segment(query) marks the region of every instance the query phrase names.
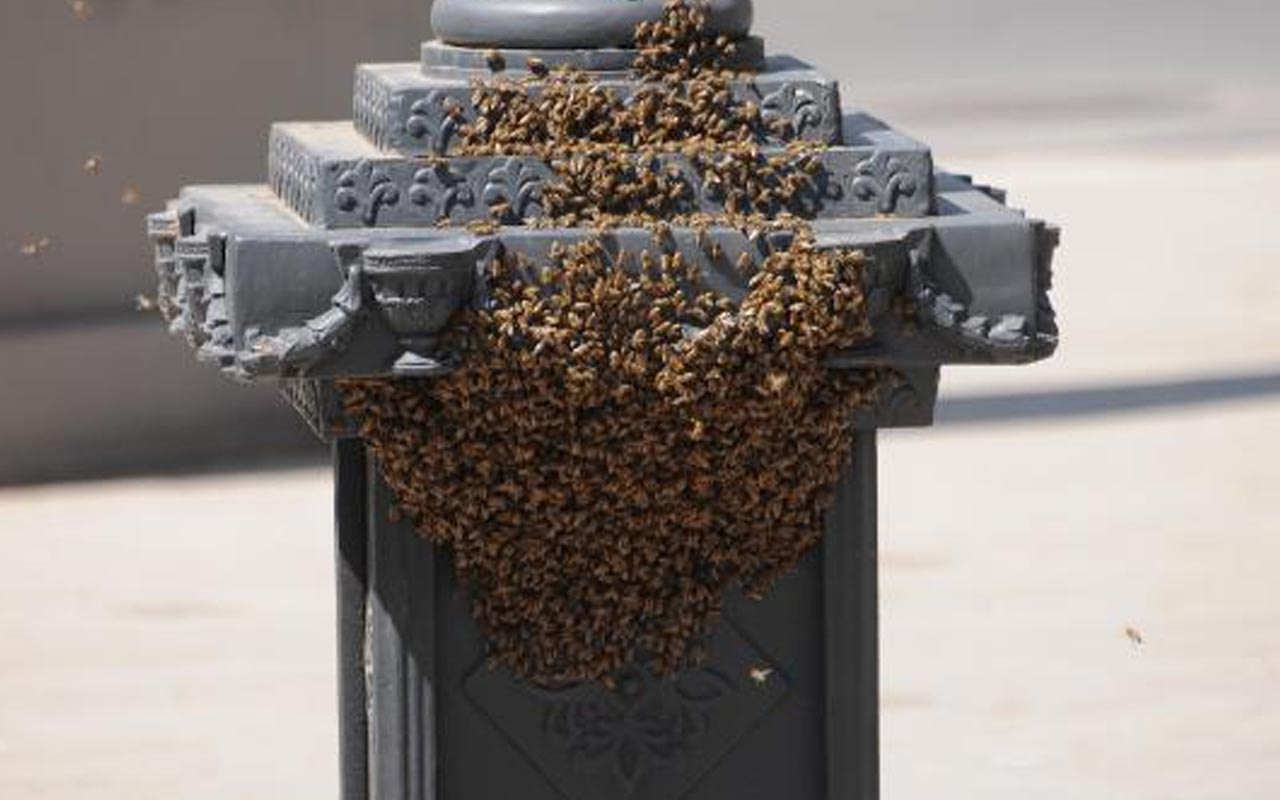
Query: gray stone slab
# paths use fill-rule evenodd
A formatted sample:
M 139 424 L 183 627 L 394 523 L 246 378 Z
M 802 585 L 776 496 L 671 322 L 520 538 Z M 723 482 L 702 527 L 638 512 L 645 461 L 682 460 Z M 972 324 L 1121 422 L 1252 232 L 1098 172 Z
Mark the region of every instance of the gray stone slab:
M 352 270 L 370 247 L 422 250 L 434 242 L 454 241 L 469 249 L 484 240 L 459 229 L 391 227 L 321 229 L 307 226 L 262 186 L 189 188 L 175 207 L 178 242 L 204 240 L 215 245 L 202 251 L 219 255 L 196 268 L 200 248 L 192 247 L 186 259 L 175 259 L 157 246 L 159 269 L 182 262 L 189 281 L 208 281 L 206 295 L 181 285 L 184 298 L 223 294 L 221 313 L 191 312 L 179 297 L 175 328 L 232 375 L 244 379 L 275 376 L 324 379 L 347 375 L 388 375 L 405 351 L 404 341 L 377 312 L 368 283 L 359 283 Z M 938 214 L 929 217 L 820 220 L 813 224 L 820 246 L 864 250 L 874 262 L 866 283 L 875 337 L 863 348 L 831 357 L 832 367 L 890 366 L 925 370 L 911 384 L 927 388 L 932 368 L 945 363 L 1019 363 L 1044 357 L 1054 350 L 1057 332 L 1046 300 L 1056 231 L 1006 207 L 963 180 L 943 174 L 938 179 Z M 616 255 L 656 249 L 679 252 L 700 268 L 708 288 L 736 301 L 747 289 L 735 265 L 744 254 L 758 264 L 776 247 L 785 247 L 787 234 L 748 234 L 734 228 L 713 228 L 703 233 L 675 227 L 664 239 L 647 230 L 621 229 L 601 234 L 588 230 L 505 227 L 493 237 L 503 247 L 535 260 L 545 258 L 553 245 L 603 235 L 607 251 Z M 892 301 L 904 296 L 916 303 L 915 314 L 904 315 Z M 931 400 L 916 415 L 908 408 L 903 418 L 927 422 Z M 211 339 L 223 348 L 209 353 Z
M 629 43 L 637 24 L 661 19 L 667 0 L 519 0 L 435 0 L 432 11 L 432 29 L 446 41 L 456 44 L 481 47 L 494 45 L 546 49 L 620 46 Z M 753 18 L 752 0 L 704 0 L 709 30 L 735 38 L 748 35 Z
M 542 218 L 541 189 L 555 175 L 551 163 L 533 156 L 456 157 L 434 163 L 380 150 L 346 123 L 291 123 L 274 126 L 271 137 L 270 180 L 275 191 L 307 222 L 325 228 L 434 226 L 443 221 L 459 223 L 493 218 L 492 206 L 503 203 L 508 209 L 507 221 Z M 813 191 L 803 198 L 808 215 L 816 218 L 891 215 L 918 217 L 930 213 L 932 160 L 926 147 L 905 137 L 874 132 L 857 136 L 860 141 L 875 135 L 878 143 L 831 147 L 816 154 L 824 168 L 815 176 Z M 659 171 L 677 168 L 690 187 L 690 195 L 681 212 L 721 213 L 726 206 L 715 187 L 707 183 L 685 155 L 674 153 L 655 156 Z M 765 154 L 780 154 L 782 150 L 765 148 Z
M 482 72 L 436 67 L 425 71 L 413 63 L 368 64 L 357 67 L 354 94 L 354 118 L 356 129 L 380 148 L 412 154 L 444 155 L 452 152 L 458 127 L 474 119 L 473 90 L 477 77 L 494 77 L 487 69 Z M 839 143 L 841 122 L 839 83 L 793 58 L 781 56 L 768 59 L 762 72 L 733 79 L 730 88 L 738 102 L 758 104 L 767 120 L 789 121 L 800 140 Z M 639 91 L 656 87 L 624 76 L 605 73 L 595 77 L 595 82 L 625 101 Z M 522 66 L 520 54 L 512 54 L 507 75 L 517 77 Z M 535 97 L 541 89 L 536 81 L 527 87 Z M 425 53 L 438 54 L 430 43 L 425 46 Z M 472 58 L 478 57 L 475 51 L 467 51 Z
M 896 238 L 909 246 L 906 271 L 891 278 L 891 292 L 904 293 L 917 307 L 916 321 L 926 335 L 889 328 L 878 329 L 876 338 L 858 351 L 834 357 L 832 363 L 846 366 L 938 363 L 939 352 L 948 353 L 943 363 L 1025 363 L 1043 359 L 1056 351 L 1059 330 L 1047 295 L 1052 286 L 1052 258 L 1059 239 L 1057 229 L 1009 208 L 966 179 L 943 173 L 937 177 L 937 213 L 923 226 L 914 221 L 885 218 L 867 221 L 819 220 L 813 226 L 821 246 L 863 248 Z

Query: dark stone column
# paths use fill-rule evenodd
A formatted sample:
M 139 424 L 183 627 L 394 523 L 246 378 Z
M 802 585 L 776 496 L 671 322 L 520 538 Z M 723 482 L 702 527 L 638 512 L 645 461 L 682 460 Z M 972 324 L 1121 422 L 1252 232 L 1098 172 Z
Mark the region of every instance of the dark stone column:
M 640 664 L 626 670 L 614 692 L 597 685 L 552 691 L 533 687 L 485 664 L 484 642 L 471 617 L 466 591 L 453 581 L 447 558 L 390 514 L 394 499 L 358 440 L 341 440 L 335 451 L 338 503 L 342 800 L 480 800 L 517 795 L 526 800 L 774 800 L 877 800 L 879 791 L 876 515 L 876 433 L 859 433 L 852 463 L 841 479 L 823 543 L 762 602 L 731 593 L 711 637 L 708 663 L 670 679 L 659 679 Z
M 877 800 L 879 796 L 879 720 L 877 434 L 872 430 L 858 432 L 852 467 L 846 471 L 837 490 L 837 501 L 829 516 L 823 548 L 825 659 L 827 800 Z
M 343 800 L 369 800 L 367 763 L 368 759 L 367 698 L 365 672 L 365 638 L 368 559 L 367 517 L 368 513 L 367 466 L 363 442 L 357 439 L 336 439 L 333 445 L 335 493 L 338 649 L 340 796 Z

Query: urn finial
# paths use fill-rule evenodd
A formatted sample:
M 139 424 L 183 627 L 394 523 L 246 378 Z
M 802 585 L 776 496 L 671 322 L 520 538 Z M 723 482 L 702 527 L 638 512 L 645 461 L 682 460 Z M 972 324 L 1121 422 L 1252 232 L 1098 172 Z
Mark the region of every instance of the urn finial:
M 432 26 L 437 37 L 450 44 L 475 47 L 490 46 L 516 48 L 563 49 L 616 47 L 628 44 L 637 23 L 661 19 L 666 0 L 436 0 L 432 10 Z M 709 11 L 710 29 L 733 38 L 745 37 L 750 32 L 753 15 L 752 0 L 702 0 Z

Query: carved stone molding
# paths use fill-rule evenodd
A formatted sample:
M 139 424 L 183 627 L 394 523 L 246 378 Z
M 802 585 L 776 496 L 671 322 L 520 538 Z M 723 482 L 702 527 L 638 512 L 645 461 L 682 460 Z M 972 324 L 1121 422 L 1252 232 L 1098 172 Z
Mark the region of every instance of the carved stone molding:
M 279 383 L 281 395 L 299 414 L 319 439 L 326 441 L 355 435 L 356 431 L 353 424 L 343 411 L 340 395 L 331 381 L 308 379 L 282 379 Z
M 669 800 L 680 797 L 785 697 L 789 684 L 784 670 L 748 641 L 729 621 L 723 619 L 712 636 L 708 664 L 668 679 L 658 678 L 644 665 L 633 665 L 618 675 L 612 690 L 597 684 L 557 690 L 538 689 L 516 681 L 505 673 L 477 666 L 465 684 L 468 695 L 517 748 L 572 800 L 597 800 L 601 797 L 623 797 L 635 800 Z
M 541 187 L 557 175 L 550 162 L 534 156 L 479 156 L 428 160 L 391 154 L 357 159 L 334 157 L 335 143 L 354 142 L 358 135 L 347 125 L 277 126 L 271 166 L 272 184 L 283 200 L 312 224 L 328 228 L 379 227 L 433 227 L 446 220 L 455 223 L 494 219 L 512 225 L 542 218 Z M 932 211 L 932 159 L 927 149 L 903 137 L 891 146 L 832 147 L 815 154 L 821 166 L 814 176 L 811 190 L 796 196 L 806 214 L 818 219 L 857 218 L 881 216 L 923 217 Z M 690 185 L 689 202 L 681 212 L 723 213 L 725 200 L 712 181 L 684 153 L 664 153 L 656 156 L 662 170 L 677 170 Z M 765 149 L 765 157 L 781 154 L 781 149 Z
M 851 174 L 845 177 L 850 192 L 861 201 L 872 204 L 880 214 L 892 214 L 918 196 L 924 196 L 929 189 L 903 159 L 892 153 L 877 152 L 859 162 Z
M 380 148 L 415 155 L 450 155 L 460 128 L 474 120 L 475 110 L 472 102 L 473 84 L 454 75 L 422 74 L 415 69 L 405 71 L 405 65 L 361 66 L 356 82 L 354 123 L 358 131 Z M 780 145 L 793 138 L 835 144 L 840 142 L 842 116 L 838 84 L 801 64 L 731 81 L 730 90 L 737 102 L 757 104 L 770 124 L 765 144 Z M 641 92 L 653 90 L 655 85 L 604 75 L 599 84 L 625 102 L 630 102 Z M 787 136 L 779 136 L 772 123 L 780 123 Z M 528 89 L 535 97 L 541 89 L 533 83 Z
M 403 194 L 401 188 L 391 176 L 390 171 L 375 162 L 366 160 L 343 169 L 331 169 L 337 172 L 336 187 L 332 200 L 333 207 L 340 213 L 358 217 L 365 226 L 373 227 L 377 225 L 383 207 L 394 207 L 400 204 Z
M 320 191 L 320 164 L 304 149 L 296 138 L 285 134 L 282 126 L 273 126 L 269 143 L 269 179 L 271 187 L 275 194 L 304 219 L 313 219 L 318 212 L 317 204 L 321 202 Z
M 997 362 L 1023 363 L 1046 358 L 1056 350 L 1058 341 L 1056 330 L 1042 330 L 1037 327 L 1038 319 L 1019 313 L 992 315 L 974 312 L 965 304 L 938 286 L 928 268 L 930 239 L 926 239 L 923 245 L 912 250 L 906 290 L 916 309 L 916 316 L 920 324 L 941 338 L 959 347 L 983 352 Z

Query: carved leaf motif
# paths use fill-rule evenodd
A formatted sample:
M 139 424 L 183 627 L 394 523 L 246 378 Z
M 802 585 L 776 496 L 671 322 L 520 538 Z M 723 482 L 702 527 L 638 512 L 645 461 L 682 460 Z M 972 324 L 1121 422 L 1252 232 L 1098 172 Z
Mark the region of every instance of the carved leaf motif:
M 522 159 L 512 157 L 490 171 L 482 195 L 483 202 L 495 211 L 495 215 L 505 222 L 516 223 L 526 218 L 531 207 L 540 206 L 542 176 Z
M 919 189 L 916 179 L 905 164 L 898 158 L 885 153 L 877 153 L 857 164 L 854 173 L 851 188 L 853 195 L 865 202 L 874 202 L 879 213 L 890 214 L 896 212 L 900 199 L 904 197 L 913 197 Z
M 475 204 L 475 194 L 470 185 L 467 175 L 457 171 L 449 164 L 442 163 L 431 167 L 425 167 L 416 171 L 409 192 L 410 203 L 427 209 L 435 220 L 450 218 L 457 207 L 470 208 Z
M 337 189 L 334 196 L 334 205 L 339 211 L 350 214 L 358 214 L 366 226 L 375 226 L 383 206 L 394 206 L 399 203 L 401 192 L 386 172 L 369 161 L 361 161 L 351 168 L 341 173 L 337 180 Z
M 761 107 L 765 121 L 771 123 L 782 120 L 788 123 L 794 136 L 802 136 L 808 129 L 820 126 L 825 115 L 823 105 L 810 88 L 792 83 L 787 83 L 761 100 Z
M 464 122 L 465 115 L 462 109 L 449 94 L 440 90 L 435 90 L 412 104 L 409 116 L 405 124 L 405 130 L 411 138 L 425 142 L 432 152 L 441 155 L 446 153 L 454 136 Z

